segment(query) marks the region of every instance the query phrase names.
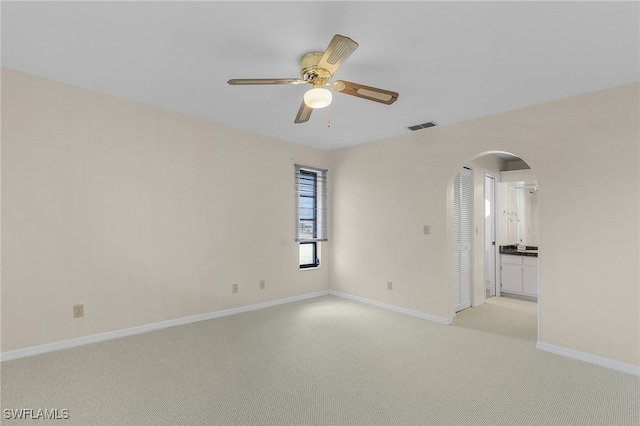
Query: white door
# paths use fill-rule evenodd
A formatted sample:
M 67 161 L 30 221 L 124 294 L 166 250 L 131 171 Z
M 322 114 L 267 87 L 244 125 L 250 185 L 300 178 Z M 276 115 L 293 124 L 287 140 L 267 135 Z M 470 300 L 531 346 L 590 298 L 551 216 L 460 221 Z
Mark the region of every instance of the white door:
M 458 312 L 471 306 L 471 264 L 472 214 L 471 191 L 471 170 L 464 168 L 455 176 L 453 189 L 454 195 L 454 216 L 453 220 L 454 240 L 454 299 L 455 311 Z

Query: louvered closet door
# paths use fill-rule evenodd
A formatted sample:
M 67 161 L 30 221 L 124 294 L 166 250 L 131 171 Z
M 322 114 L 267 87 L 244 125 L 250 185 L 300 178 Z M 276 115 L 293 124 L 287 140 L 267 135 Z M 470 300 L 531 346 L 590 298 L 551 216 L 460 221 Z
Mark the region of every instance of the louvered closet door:
M 472 237 L 471 224 L 471 170 L 463 168 L 457 175 L 454 181 L 454 221 L 454 300 L 456 312 L 460 311 L 471 306 L 471 241 Z

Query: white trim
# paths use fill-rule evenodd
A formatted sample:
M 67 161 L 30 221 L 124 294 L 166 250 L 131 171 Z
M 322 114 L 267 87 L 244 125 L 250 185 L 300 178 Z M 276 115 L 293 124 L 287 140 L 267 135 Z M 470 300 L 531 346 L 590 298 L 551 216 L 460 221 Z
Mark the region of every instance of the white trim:
M 494 254 L 494 277 L 493 290 L 495 297 L 500 297 L 500 286 L 501 282 L 499 245 L 500 247 L 500 222 L 498 213 L 500 204 L 499 205 L 500 200 L 499 195 L 500 174 L 489 170 L 485 170 L 485 179 L 488 177 L 494 179 L 493 186 L 493 204 L 491 207 L 493 210 L 493 218 L 494 238 L 495 240 L 493 248 Z M 485 244 L 486 242 L 486 228 L 485 230 Z M 486 191 L 486 180 L 485 182 L 484 188 Z M 486 298 L 486 290 L 485 292 L 485 300 Z
M 329 291 L 320 291 L 318 292 L 310 293 L 277 300 L 202 314 L 185 317 L 164 321 L 118 330 L 96 334 L 40 345 L 4 352 L 0 353 L 0 362 L 56 351 L 113 339 L 129 336 L 171 327 L 247 312 L 271 307 L 317 297 L 328 295 Z
M 594 355 L 545 343 L 539 341 L 535 344 L 537 349 L 553 353 L 559 355 L 590 363 L 622 372 L 638 376 L 640 376 L 640 366 L 633 365 Z
M 335 296 L 371 305 L 375 306 L 396 312 L 416 317 L 430 321 L 446 325 L 451 325 L 453 322 L 453 317 L 446 318 L 420 312 L 394 305 L 369 299 L 340 292 L 332 290 L 329 290 L 329 294 Z
M 486 297 L 485 295 L 485 299 L 480 301 L 481 302 L 472 302 L 472 306 L 470 307 L 478 307 L 484 305 L 486 302 Z

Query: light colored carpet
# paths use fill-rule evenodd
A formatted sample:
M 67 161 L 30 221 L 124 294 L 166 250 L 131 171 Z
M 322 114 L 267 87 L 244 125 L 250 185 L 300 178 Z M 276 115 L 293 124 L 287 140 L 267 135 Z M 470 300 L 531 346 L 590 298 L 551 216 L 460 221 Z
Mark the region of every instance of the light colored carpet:
M 3 420 L 3 424 L 200 425 L 606 425 L 640 425 L 640 381 L 637 377 L 537 350 L 532 340 L 461 325 L 474 310 L 461 312 L 457 326 L 446 326 L 336 297 L 328 296 L 309 300 L 2 363 L 1 368 L 2 408 L 50 408 L 69 409 L 69 420 L 43 421 Z
M 535 343 L 537 340 L 537 313 L 538 307 L 536 302 L 509 297 L 493 297 L 487 299 L 486 303 L 476 308 L 470 308 L 458 313 L 455 319 L 454 326 L 457 326 L 482 331 L 525 340 Z

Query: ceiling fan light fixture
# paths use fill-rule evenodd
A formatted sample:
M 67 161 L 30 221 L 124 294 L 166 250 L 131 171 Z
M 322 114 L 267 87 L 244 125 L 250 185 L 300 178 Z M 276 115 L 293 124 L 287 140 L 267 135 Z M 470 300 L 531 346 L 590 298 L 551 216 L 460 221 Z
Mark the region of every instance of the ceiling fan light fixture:
M 304 101 L 306 105 L 310 108 L 317 109 L 327 107 L 331 103 L 332 99 L 332 95 L 331 91 L 325 88 L 319 87 L 315 87 L 307 91 L 304 95 Z

